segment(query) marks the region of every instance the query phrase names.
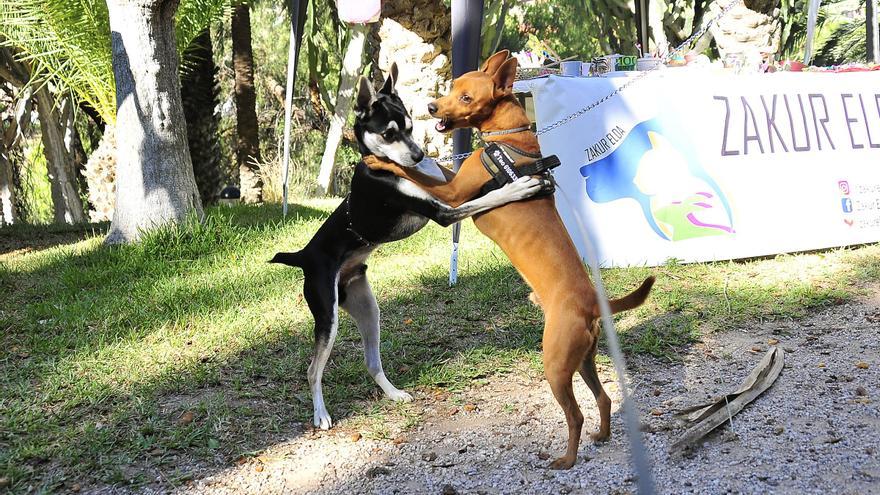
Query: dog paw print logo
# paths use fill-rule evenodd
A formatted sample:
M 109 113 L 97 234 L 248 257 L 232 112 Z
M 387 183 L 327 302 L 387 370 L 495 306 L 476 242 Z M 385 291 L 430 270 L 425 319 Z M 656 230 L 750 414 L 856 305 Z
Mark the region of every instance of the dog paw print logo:
M 585 177 L 587 196 L 596 203 L 603 203 L 623 199 L 634 200 L 640 205 L 647 223 L 658 236 L 666 240 L 675 241 L 711 236 L 725 236 L 735 234 L 729 202 L 717 183 L 707 174 L 695 157 L 689 144 L 678 137 L 686 134 L 676 131 L 676 127 L 652 119 L 636 125 L 616 150 L 602 159 L 582 167 L 579 172 Z

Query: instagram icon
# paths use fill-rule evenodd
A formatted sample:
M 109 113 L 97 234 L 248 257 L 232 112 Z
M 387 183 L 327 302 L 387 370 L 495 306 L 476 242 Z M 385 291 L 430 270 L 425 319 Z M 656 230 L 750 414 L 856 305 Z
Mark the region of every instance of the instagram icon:
M 848 181 L 842 180 L 838 182 L 838 187 L 840 191 L 843 195 L 849 195 L 850 193 L 850 187 Z

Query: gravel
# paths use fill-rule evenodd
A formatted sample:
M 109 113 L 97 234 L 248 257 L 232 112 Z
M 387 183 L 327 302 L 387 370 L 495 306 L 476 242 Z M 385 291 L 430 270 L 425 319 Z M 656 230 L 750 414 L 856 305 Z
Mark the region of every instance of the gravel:
M 686 350 L 680 362 L 668 363 L 640 357 L 628 363 L 635 396 L 641 409 L 645 444 L 653 461 L 653 475 L 659 493 L 724 493 L 859 494 L 880 493 L 880 300 L 835 306 L 802 320 L 769 322 L 709 336 Z M 611 442 L 594 446 L 585 433 L 599 425 L 593 398 L 581 380 L 574 381 L 586 420 L 578 463 L 569 471 L 551 471 L 545 467 L 564 450 L 565 420 L 545 381 L 521 373 L 506 376 L 450 396 L 415 397 L 425 419 L 419 426 L 393 441 L 369 439 L 346 429 L 345 422 L 328 432 L 309 431 L 268 447 L 260 457 L 216 471 L 193 468 L 193 480 L 170 491 L 183 494 L 299 493 L 342 494 L 360 493 L 381 494 L 636 493 L 636 481 L 628 464 L 628 446 L 618 410 L 619 395 L 611 368 L 599 370 L 614 402 Z M 668 446 L 684 429 L 674 412 L 734 389 L 770 347 L 769 341 L 786 350 L 784 371 L 771 388 L 687 454 L 669 455 Z M 168 493 L 169 486 L 160 484 L 140 488 L 137 494 Z M 122 489 L 109 487 L 97 493 L 126 493 Z

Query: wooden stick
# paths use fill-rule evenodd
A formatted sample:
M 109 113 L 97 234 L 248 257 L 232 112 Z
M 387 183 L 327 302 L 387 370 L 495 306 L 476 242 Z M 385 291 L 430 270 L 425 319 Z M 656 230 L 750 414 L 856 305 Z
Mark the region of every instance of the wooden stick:
M 765 391 L 773 384 L 780 374 L 784 364 L 784 351 L 778 347 L 773 347 L 750 374 L 736 392 L 727 396 L 704 408 L 697 407 L 697 411 L 689 416 L 699 421 L 685 432 L 670 448 L 673 453 L 692 444 L 728 420 Z

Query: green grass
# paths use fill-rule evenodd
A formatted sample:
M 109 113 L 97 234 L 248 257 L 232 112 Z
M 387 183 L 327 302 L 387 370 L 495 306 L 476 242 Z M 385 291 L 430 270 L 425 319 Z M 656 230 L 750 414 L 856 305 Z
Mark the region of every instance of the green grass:
M 139 246 L 103 247 L 100 228 L 96 233 L 20 227 L 0 245 L 0 476 L 7 479 L 13 490 L 61 491 L 75 481 L 134 484 L 149 482 L 159 473 L 172 481 L 181 477 L 179 466 L 187 461 L 218 467 L 261 450 L 297 432 L 297 423 L 310 421 L 311 405 L 305 374 L 312 348 L 312 321 L 301 295 L 302 275 L 300 270 L 264 263 L 278 250 L 292 251 L 304 245 L 338 200 L 323 200 L 300 204 L 284 222 L 277 206 L 213 209 L 204 225 L 152 233 Z M 466 222 L 463 234 L 459 285 L 446 287 L 449 231 L 432 225 L 408 240 L 382 247 L 369 261 L 371 280 L 382 310 L 382 354 L 387 374 L 396 385 L 423 395 L 439 389 L 454 391 L 492 376 L 512 372 L 540 373 L 541 313 L 526 300 L 529 291 L 499 249 Z M 755 321 L 802 316 L 811 309 L 853 299 L 880 271 L 880 247 L 855 248 L 753 261 L 608 270 L 603 275 L 611 295 L 622 295 L 651 273 L 659 278 L 647 305 L 617 318 L 626 351 L 673 360 L 702 334 Z M 409 427 L 419 423 L 418 407 L 385 402 L 365 371 L 357 330 L 345 315 L 325 378 L 325 394 L 333 419 L 381 438 L 394 434 L 390 425 Z M 36 237 L 43 239 L 29 249 L 8 248 Z M 178 422 L 184 412 L 193 412 L 192 423 Z M 53 234 L 61 244 L 49 248 Z

